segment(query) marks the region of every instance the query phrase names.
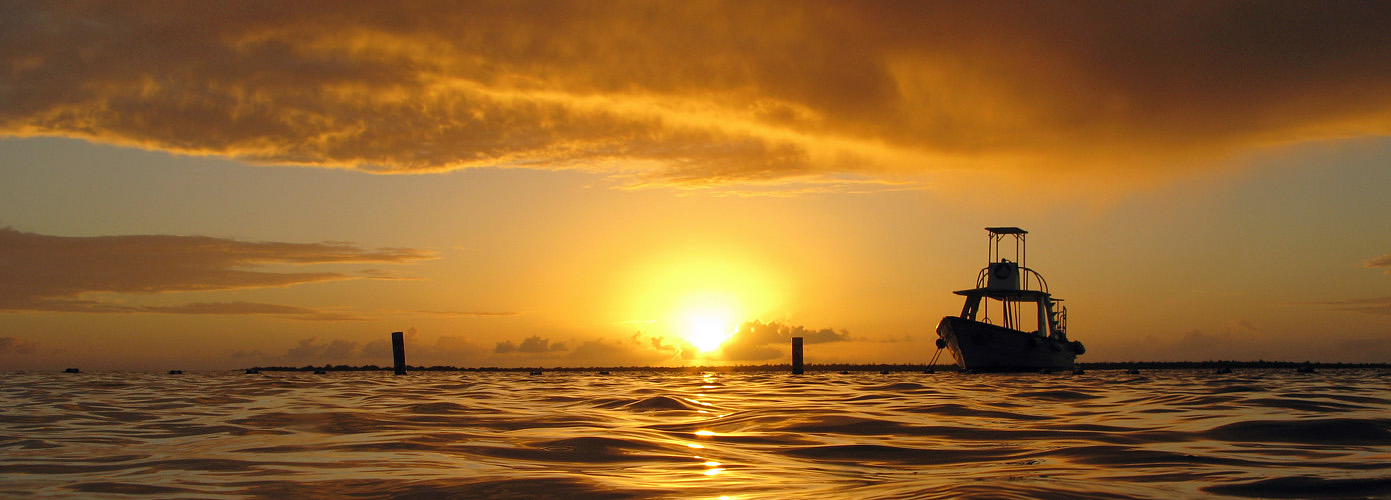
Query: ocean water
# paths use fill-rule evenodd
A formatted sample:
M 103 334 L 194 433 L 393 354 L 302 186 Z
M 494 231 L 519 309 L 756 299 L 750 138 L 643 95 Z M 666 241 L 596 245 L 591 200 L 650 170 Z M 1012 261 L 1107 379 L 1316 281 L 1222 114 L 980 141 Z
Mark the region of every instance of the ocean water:
M 422 373 L 399 377 L 384 373 L 81 373 L 5 373 L 0 384 L 0 498 L 417 498 L 714 499 L 1091 498 L 1391 498 L 1391 370 L 1329 370 L 1311 374 L 1284 370 L 1251 370 L 1219 375 L 1207 370 L 1095 371 L 1080 375 L 923 373 L 658 373 L 654 372 Z

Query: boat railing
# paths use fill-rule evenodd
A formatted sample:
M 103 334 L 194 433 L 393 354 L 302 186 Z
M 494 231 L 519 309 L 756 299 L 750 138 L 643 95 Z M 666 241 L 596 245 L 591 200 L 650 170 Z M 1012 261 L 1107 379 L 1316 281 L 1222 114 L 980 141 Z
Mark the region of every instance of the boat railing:
M 1028 272 L 1025 276 L 1030 275 L 1036 278 L 1039 285 L 1038 290 L 1048 294 L 1049 291 L 1047 283 L 1043 276 L 1030 268 L 1020 267 L 1021 272 Z M 1027 288 L 1028 281 L 1026 278 L 1024 288 Z
M 1018 268 L 1021 274 L 1020 290 L 1034 290 L 1046 293 L 1050 293 L 1046 281 L 1041 274 L 1029 268 L 1022 266 Z M 976 284 L 976 288 L 985 288 L 987 285 L 990 266 L 987 266 L 979 272 Z M 1027 276 L 1035 278 L 1037 284 L 1037 288 L 1030 288 L 1030 281 Z

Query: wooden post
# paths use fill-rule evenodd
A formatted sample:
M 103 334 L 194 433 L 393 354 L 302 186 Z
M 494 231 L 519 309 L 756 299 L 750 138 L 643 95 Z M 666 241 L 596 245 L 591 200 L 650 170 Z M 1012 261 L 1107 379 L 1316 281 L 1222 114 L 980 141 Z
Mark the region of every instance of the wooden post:
M 404 348 L 403 332 L 392 332 L 392 343 L 395 375 L 406 375 L 406 366 Z
M 804 374 L 803 359 L 803 337 L 792 337 L 792 368 L 793 374 Z

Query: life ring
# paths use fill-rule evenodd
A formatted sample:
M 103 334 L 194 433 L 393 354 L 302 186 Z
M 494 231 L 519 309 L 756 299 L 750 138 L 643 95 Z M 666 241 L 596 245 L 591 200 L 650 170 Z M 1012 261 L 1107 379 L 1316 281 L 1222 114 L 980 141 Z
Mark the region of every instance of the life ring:
M 1002 261 L 995 264 L 992 273 L 994 277 L 1000 280 L 1008 279 L 1012 276 L 1013 272 L 1010 266 L 1008 266 L 1007 262 Z

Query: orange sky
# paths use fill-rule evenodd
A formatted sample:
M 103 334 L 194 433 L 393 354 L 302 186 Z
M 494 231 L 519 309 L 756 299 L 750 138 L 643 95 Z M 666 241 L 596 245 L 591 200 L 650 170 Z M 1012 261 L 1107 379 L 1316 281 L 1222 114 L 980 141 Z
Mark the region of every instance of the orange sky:
M 1391 10 L 1379 3 L 1025 3 L 566 2 L 293 4 L 270 2 L 7 3 L 0 11 L 0 352 L 0 369 L 229 367 L 260 364 L 387 363 L 386 334 L 408 329 L 412 363 L 490 366 L 757 363 L 785 361 L 785 337 L 808 337 L 808 362 L 922 362 L 930 358 L 936 320 L 960 309 L 950 291 L 968 286 L 984 261 L 984 226 L 1018 225 L 1031 231 L 1030 262 L 1070 304 L 1073 336 L 1090 346 L 1084 361 L 1144 359 L 1268 359 L 1391 362 L 1391 240 L 1385 191 L 1391 184 Z M 696 352 L 720 332 L 733 335 L 718 349 Z

